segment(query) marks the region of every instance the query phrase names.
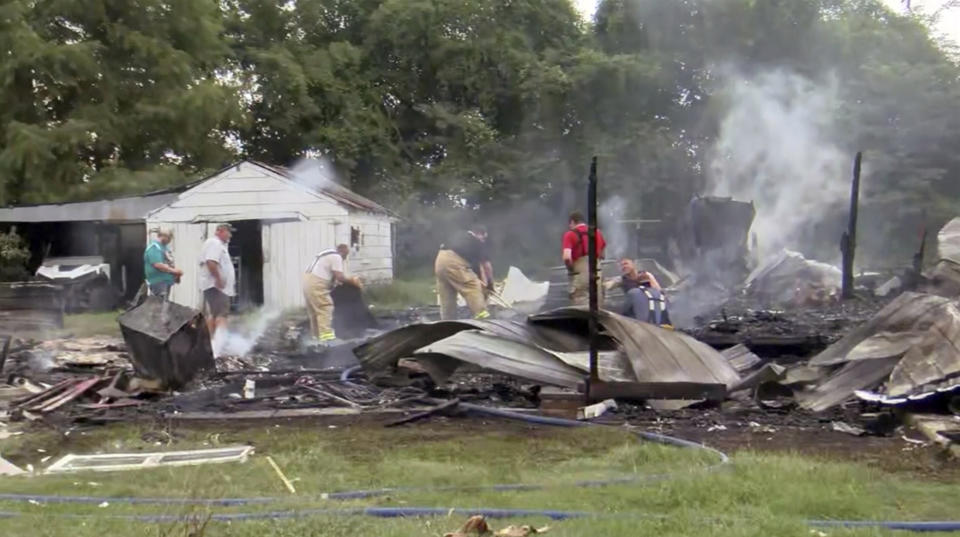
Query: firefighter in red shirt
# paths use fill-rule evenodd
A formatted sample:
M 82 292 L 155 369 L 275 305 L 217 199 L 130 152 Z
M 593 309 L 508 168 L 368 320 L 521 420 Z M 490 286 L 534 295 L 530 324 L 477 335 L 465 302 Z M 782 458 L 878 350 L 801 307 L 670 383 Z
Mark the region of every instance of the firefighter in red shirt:
M 589 304 L 589 246 L 588 227 L 581 212 L 572 212 L 569 218 L 569 229 L 563 236 L 563 261 L 567 267 L 570 280 L 569 294 L 572 304 L 576 306 L 585 306 Z M 606 244 L 601 231 L 597 228 L 596 235 L 596 241 L 599 273 L 599 262 L 603 257 Z M 602 286 L 598 286 L 598 298 L 602 304 Z

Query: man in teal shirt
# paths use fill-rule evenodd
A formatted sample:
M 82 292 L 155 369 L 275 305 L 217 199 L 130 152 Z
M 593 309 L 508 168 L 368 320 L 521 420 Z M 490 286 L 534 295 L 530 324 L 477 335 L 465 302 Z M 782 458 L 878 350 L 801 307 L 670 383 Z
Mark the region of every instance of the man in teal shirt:
M 157 233 L 157 239 L 152 241 L 144 252 L 144 269 L 146 282 L 150 295 L 159 296 L 166 300 L 173 284 L 179 282 L 183 270 L 176 269 L 169 257 L 167 247 L 172 239 L 172 231 L 165 229 L 160 229 Z

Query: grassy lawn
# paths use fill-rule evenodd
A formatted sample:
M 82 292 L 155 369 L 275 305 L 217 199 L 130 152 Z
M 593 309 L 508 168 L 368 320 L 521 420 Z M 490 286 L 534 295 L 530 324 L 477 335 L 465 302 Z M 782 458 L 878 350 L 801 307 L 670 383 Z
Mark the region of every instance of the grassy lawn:
M 119 311 L 111 312 L 70 314 L 64 316 L 64 328 L 61 335 L 71 335 L 75 337 L 110 336 L 120 336 L 120 330 L 117 321 L 117 317 L 123 312 Z
M 717 460 L 707 453 L 636 442 L 628 433 L 617 429 L 567 430 L 463 419 L 387 430 L 374 425 L 336 426 L 302 422 L 234 429 L 212 427 L 174 430 L 171 436 L 158 436 L 151 426 L 121 425 L 63 436 L 54 432 L 25 435 L 0 442 L 0 451 L 15 463 L 37 462 L 43 456 L 72 452 L 138 451 L 252 443 L 258 451 L 247 463 L 122 472 L 0 479 L 0 492 L 72 495 L 217 498 L 228 497 L 276 497 L 275 504 L 226 507 L 159 505 L 128 505 L 113 501 L 106 505 L 0 502 L 0 512 L 15 512 L 23 515 L 0 520 L 1 535 L 68 535 L 72 537 L 111 535 L 308 536 L 433 536 L 456 530 L 467 515 L 398 519 L 321 515 L 286 520 L 211 522 L 200 532 L 199 522 L 154 524 L 115 518 L 127 515 L 160 514 L 204 520 L 212 513 L 291 511 L 377 506 L 544 509 L 588 511 L 620 516 L 551 522 L 542 517 L 490 521 L 495 530 L 509 524 L 551 525 L 551 536 L 638 535 L 814 536 L 805 519 L 886 519 L 911 520 L 956 518 L 960 484 L 927 483 L 903 474 L 890 474 L 858 464 L 828 462 L 791 455 L 736 453 L 732 464 L 718 471 L 706 472 Z M 385 487 L 458 487 L 521 482 L 547 485 L 545 490 L 521 492 L 411 490 L 373 499 L 343 502 L 323 499 L 324 492 Z M 625 475 L 644 478 L 636 483 L 598 488 L 572 487 L 575 481 Z M 294 482 L 298 494 L 288 493 L 264 456 L 270 455 Z M 824 529 L 828 535 L 874 535 L 891 533 L 870 529 L 850 530 Z
M 366 288 L 364 293 L 368 303 L 376 309 L 393 310 L 426 305 L 436 305 L 437 301 L 436 294 L 436 283 L 433 278 L 424 277 L 419 279 L 403 280 L 395 280 L 389 284 L 379 285 L 372 285 Z

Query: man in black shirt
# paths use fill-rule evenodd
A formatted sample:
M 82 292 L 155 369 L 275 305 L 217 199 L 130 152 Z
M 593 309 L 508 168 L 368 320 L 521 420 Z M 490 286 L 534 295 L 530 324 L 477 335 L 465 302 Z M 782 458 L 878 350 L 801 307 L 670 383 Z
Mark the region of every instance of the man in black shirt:
M 486 307 L 485 288 L 493 288 L 493 272 L 486 240 L 487 234 L 485 227 L 475 224 L 469 231 L 459 233 L 440 248 L 435 263 L 435 271 L 441 306 L 441 320 L 456 319 L 457 301 L 457 293 L 462 296 L 476 319 L 484 319 L 490 316 Z

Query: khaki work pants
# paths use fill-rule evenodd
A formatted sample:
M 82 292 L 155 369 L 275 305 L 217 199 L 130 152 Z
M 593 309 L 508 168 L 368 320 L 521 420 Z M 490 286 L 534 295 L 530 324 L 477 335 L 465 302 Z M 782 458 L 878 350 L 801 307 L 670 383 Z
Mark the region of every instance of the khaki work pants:
M 573 262 L 573 270 L 570 276 L 569 296 L 573 306 L 589 306 L 589 259 L 586 255 Z M 599 281 L 603 278 L 598 278 L 597 286 L 598 290 L 598 307 L 602 308 L 603 304 L 603 288 Z
M 458 292 L 463 297 L 475 318 L 480 319 L 489 317 L 486 307 L 486 301 L 483 290 L 483 283 L 466 260 L 452 250 L 440 250 L 435 261 L 435 270 L 437 285 L 441 306 L 441 320 L 456 320 Z
M 322 341 L 336 339 L 332 327 L 333 302 L 330 294 L 330 284 L 312 273 L 305 273 L 303 277 L 303 291 L 306 303 L 308 316 L 310 321 L 311 335 Z

